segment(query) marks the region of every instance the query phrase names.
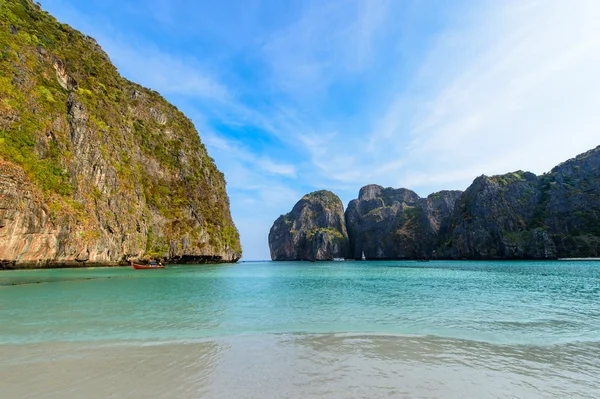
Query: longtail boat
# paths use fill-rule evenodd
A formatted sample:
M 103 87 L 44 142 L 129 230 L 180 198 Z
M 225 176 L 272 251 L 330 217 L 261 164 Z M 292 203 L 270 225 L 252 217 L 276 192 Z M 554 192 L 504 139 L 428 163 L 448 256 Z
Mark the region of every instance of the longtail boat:
M 145 265 L 144 265 L 133 263 L 133 261 L 130 261 L 131 265 L 133 268 L 134 269 L 160 269 L 165 268 L 165 266 L 161 264 L 154 262 L 150 262 L 149 264 Z

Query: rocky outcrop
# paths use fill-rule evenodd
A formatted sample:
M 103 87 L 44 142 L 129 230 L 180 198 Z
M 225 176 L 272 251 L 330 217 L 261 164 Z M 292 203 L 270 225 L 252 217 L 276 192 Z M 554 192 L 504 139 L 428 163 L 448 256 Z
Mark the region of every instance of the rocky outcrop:
M 405 189 L 384 188 L 377 185 L 367 185 L 360 190 L 358 199 L 352 200 L 349 204 L 345 215 L 345 219 L 349 234 L 352 258 L 360 259 L 363 252 L 367 259 L 410 259 L 429 258 L 437 247 L 439 239 L 448 229 L 455 202 L 460 195 L 461 191 L 444 191 L 432 194 L 425 198 L 420 198 L 415 192 Z
M 51 222 L 51 218 L 43 204 L 43 197 L 37 193 L 22 169 L 12 164 L 0 161 L 0 244 L 0 268 L 15 267 L 20 255 L 24 253 L 35 253 L 40 258 L 46 259 L 51 257 L 52 249 L 57 246 L 57 242 L 61 236 L 60 232 L 54 232 L 55 228 Z
M 330 260 L 334 258 L 346 258 L 349 254 L 348 236 L 345 225 L 343 205 L 339 197 L 329 191 L 321 190 L 306 195 L 299 201 L 295 205 L 290 213 L 281 216 L 276 220 L 269 233 L 269 244 L 272 260 Z
M 600 146 L 557 166 L 550 172 L 540 176 L 520 171 L 504 175 L 488 177 L 484 176 L 477 178 L 458 201 L 452 220 L 451 235 L 438 253 L 442 257 L 477 259 L 553 259 L 559 257 L 600 257 Z
M 559 165 L 546 174 L 539 177 L 540 182 L 541 200 L 538 209 L 531 222 L 533 226 L 539 226 L 547 231 L 555 245 L 557 257 L 600 257 L 600 146 Z
M 436 254 L 441 257 L 479 259 L 542 258 L 555 258 L 555 248 L 544 229 L 530 229 L 530 222 L 536 212 L 541 196 L 537 177 L 531 173 L 519 171 L 501 176 L 479 176 L 458 200 L 452 220 L 451 233 L 449 238 Z
M 234 262 L 242 256 L 239 235 L 231 218 L 224 177 L 207 153 L 191 121 L 157 93 L 122 78 L 94 40 L 60 23 L 29 1 L 9 1 L 0 5 L 0 48 L 4 49 L 0 59 L 0 254 L 0 265 L 7 267 L 42 267 L 122 264 L 129 259 L 159 258 L 170 262 Z

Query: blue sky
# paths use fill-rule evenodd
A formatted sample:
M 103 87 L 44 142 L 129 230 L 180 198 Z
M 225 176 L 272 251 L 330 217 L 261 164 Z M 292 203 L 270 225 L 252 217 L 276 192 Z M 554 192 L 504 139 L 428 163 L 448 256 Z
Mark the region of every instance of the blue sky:
M 504 173 L 520 169 L 542 174 L 558 163 L 600 144 L 600 24 L 600 3 L 596 1 L 529 0 L 497 1 L 349 0 L 340 1 L 242 0 L 230 1 L 156 0 L 44 0 L 41 5 L 58 19 L 97 39 L 124 77 L 158 91 L 193 120 L 203 141 L 227 180 L 233 218 L 241 233 L 245 259 L 269 259 L 267 234 L 275 218 L 288 211 L 305 193 L 326 188 L 338 194 L 346 205 L 365 184 L 412 188 L 422 196 L 443 189 L 465 189 L 477 175 Z

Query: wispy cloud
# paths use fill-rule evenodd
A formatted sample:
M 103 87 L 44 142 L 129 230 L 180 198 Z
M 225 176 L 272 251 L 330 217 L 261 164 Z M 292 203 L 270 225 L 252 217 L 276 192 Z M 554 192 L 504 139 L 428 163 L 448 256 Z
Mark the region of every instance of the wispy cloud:
M 387 10 L 389 5 L 389 0 L 374 2 L 366 0 L 350 1 L 307 2 L 300 17 L 295 23 L 275 32 L 266 40 L 263 49 L 265 55 L 272 68 L 274 84 L 292 97 L 299 97 L 324 91 L 331 82 L 342 75 L 364 70 L 371 60 L 373 44 L 383 22 L 388 16 Z
M 132 45 L 131 41 L 106 39 L 100 38 L 101 42 L 106 51 L 110 54 L 111 58 L 119 67 L 120 72 L 124 75 L 134 77 L 137 81 L 166 95 L 171 94 L 222 102 L 231 101 L 232 96 L 228 88 L 222 84 L 195 59 L 167 52 L 147 43 Z
M 273 162 L 272 160 L 268 159 L 260 159 L 257 163 L 260 167 L 264 171 L 272 174 L 281 175 L 293 178 L 297 177 L 296 176 L 296 169 L 293 165 Z
M 370 135 L 370 148 L 383 154 L 396 150 L 405 154 L 406 162 L 399 165 L 398 171 L 409 178 L 402 180 L 422 187 L 466 183 L 475 177 L 473 165 L 477 166 L 479 173 L 502 173 L 515 169 L 529 169 L 538 173 L 546 171 L 558 162 L 598 144 L 597 126 L 600 121 L 600 115 L 592 110 L 600 107 L 600 83 L 596 70 L 600 60 L 600 30 L 595 22 L 600 16 L 600 5 L 595 2 L 530 1 L 526 2 L 495 4 L 482 15 L 478 23 L 445 33 L 431 50 L 414 83 L 416 87 L 401 94 L 387 109 Z M 407 124 L 406 105 L 412 99 L 418 106 L 413 117 Z M 438 90 L 429 93 L 422 88 L 423 81 Z M 444 73 L 445 68 L 455 72 L 450 75 Z
M 118 68 L 122 75 L 143 85 L 158 91 L 164 95 L 178 95 L 221 102 L 231 101 L 232 93 L 219 79 L 213 68 L 193 55 L 175 51 L 169 51 L 160 47 L 153 41 L 115 26 L 111 20 L 105 16 L 99 15 L 92 18 L 87 14 L 61 0 L 57 0 L 61 15 L 78 29 L 95 38 L 109 56 L 111 60 Z M 167 15 L 170 8 L 163 0 L 158 0 L 153 3 L 155 13 L 160 8 L 162 17 L 168 19 L 173 17 Z M 129 4 L 119 4 L 127 10 L 135 7 Z
M 280 175 L 292 178 L 296 178 L 296 169 L 294 165 L 287 163 L 275 161 L 265 155 L 258 153 L 242 143 L 239 140 L 229 139 L 206 127 L 201 128 L 203 141 L 212 152 L 220 152 L 226 154 L 226 156 L 237 164 L 243 165 L 246 170 L 258 170 L 261 174 Z

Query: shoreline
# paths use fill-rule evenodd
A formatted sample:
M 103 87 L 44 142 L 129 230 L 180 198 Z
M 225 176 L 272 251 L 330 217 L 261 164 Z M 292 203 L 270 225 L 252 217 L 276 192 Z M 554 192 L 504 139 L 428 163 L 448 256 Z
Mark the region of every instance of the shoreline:
M 259 334 L 221 337 L 190 342 L 108 344 L 83 342 L 0 345 L 0 355 L 5 360 L 0 365 L 0 390 L 8 397 L 43 397 L 50 399 L 125 397 L 230 398 L 329 398 L 410 397 L 456 399 L 467 397 L 489 398 L 512 397 L 530 399 L 542 397 L 559 398 L 566 388 L 571 397 L 600 394 L 600 386 L 595 378 L 599 365 L 596 355 L 600 349 L 600 343 L 536 347 L 525 345 L 502 345 L 424 337 L 323 334 L 313 335 L 280 334 Z M 571 370 L 577 366 L 580 372 L 574 377 Z M 548 377 L 553 379 L 553 384 L 547 384 Z
M 0 272 L 0 284 L 37 283 L 0 288 L 1 337 L 0 390 L 6 397 L 58 399 L 151 397 L 155 398 L 324 399 L 361 398 L 365 397 L 443 399 L 518 397 L 522 399 L 600 397 L 600 324 L 596 317 L 599 263 L 564 263 L 436 262 L 427 266 L 411 262 L 310 263 L 176 266 L 162 272 L 138 272 L 131 268 L 112 268 Z
M 54 262 L 39 262 L 17 263 L 13 261 L 0 260 L 0 272 L 14 270 L 36 270 L 59 269 L 111 268 L 114 267 L 130 267 L 129 263 L 124 261 L 116 262 L 84 262 L 76 261 Z M 435 259 L 431 259 L 425 262 L 417 258 L 390 259 L 386 258 L 361 260 L 349 259 L 344 260 L 344 262 L 414 262 L 424 263 L 440 261 L 465 262 L 483 262 L 487 261 L 500 262 L 542 262 L 565 261 L 600 261 L 600 257 L 591 257 L 587 258 L 557 258 L 545 259 L 517 258 L 495 259 L 447 259 L 443 258 Z M 201 259 L 181 261 L 177 260 L 161 261 L 166 265 L 184 265 L 223 264 L 269 262 L 279 263 L 290 262 L 308 262 L 308 260 L 271 260 L 267 261 L 241 260 L 218 260 L 214 259 Z M 316 262 L 335 262 L 331 260 L 319 260 Z
M 34 270 L 57 269 L 74 269 L 97 268 L 126 267 L 131 267 L 130 263 L 125 261 L 113 262 L 90 262 L 70 261 L 52 262 L 48 261 L 16 263 L 16 261 L 12 261 L 0 260 L 0 271 L 15 270 Z M 208 257 L 206 258 L 196 258 L 193 260 L 183 260 L 182 259 L 161 261 L 166 265 L 191 265 L 214 264 L 229 264 L 237 263 L 239 260 L 226 260 L 214 259 L 217 257 Z
M 579 346 L 590 346 L 597 347 L 600 351 L 600 338 L 581 338 L 561 340 L 546 340 L 542 341 L 516 340 L 507 341 L 452 335 L 444 335 L 437 333 L 420 333 L 381 331 L 315 331 L 292 330 L 288 331 L 256 331 L 200 335 L 193 337 L 180 338 L 138 337 L 101 339 L 97 338 L 66 340 L 53 340 L 45 341 L 37 340 L 0 342 L 0 352 L 4 349 L 11 348 L 34 349 L 46 346 L 57 347 L 79 347 L 87 349 L 106 349 L 156 347 L 199 345 L 210 343 L 221 343 L 233 341 L 260 340 L 265 339 L 277 341 L 316 339 L 321 340 L 329 339 L 342 341 L 347 340 L 362 340 L 401 341 L 405 343 L 415 343 L 420 346 L 433 344 L 442 346 L 452 344 L 461 347 L 490 347 L 538 350 L 542 351 L 551 348 Z

